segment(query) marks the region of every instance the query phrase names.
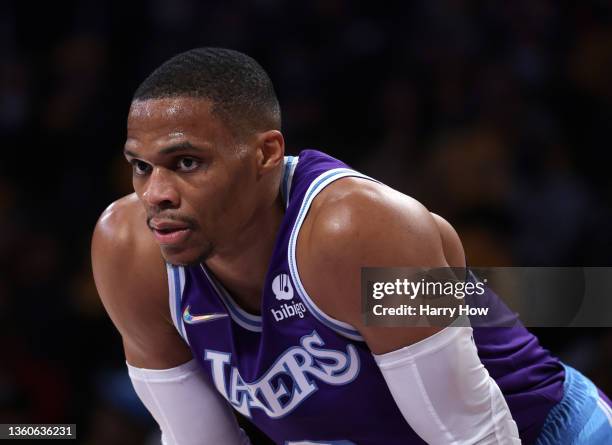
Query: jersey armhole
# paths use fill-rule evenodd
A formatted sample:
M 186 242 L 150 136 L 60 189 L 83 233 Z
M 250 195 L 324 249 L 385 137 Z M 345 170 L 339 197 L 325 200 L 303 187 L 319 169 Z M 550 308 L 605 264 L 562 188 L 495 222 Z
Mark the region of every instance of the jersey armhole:
M 337 168 L 325 172 L 317 177 L 311 184 L 305 194 L 295 223 L 290 236 L 288 252 L 288 261 L 291 277 L 297 288 L 298 294 L 310 312 L 320 322 L 341 335 L 352 340 L 361 341 L 365 341 L 360 334 L 351 324 L 338 320 L 330 316 L 318 307 L 306 291 L 300 278 L 297 264 L 296 253 L 298 235 L 310 207 L 314 199 L 326 186 L 339 179 L 346 177 L 356 177 L 370 180 L 376 182 L 380 182 L 374 179 L 353 170 L 345 168 Z
M 189 345 L 183 321 L 181 307 L 182 297 L 185 284 L 185 272 L 184 267 L 176 266 L 166 263 L 166 267 L 168 279 L 169 295 L 169 305 L 172 321 L 179 334 L 188 345 Z

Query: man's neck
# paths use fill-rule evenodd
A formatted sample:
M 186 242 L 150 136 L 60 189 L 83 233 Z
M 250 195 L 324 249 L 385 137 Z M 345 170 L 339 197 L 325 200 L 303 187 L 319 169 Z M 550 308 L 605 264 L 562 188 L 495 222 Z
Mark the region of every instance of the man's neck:
M 284 207 L 280 195 L 271 207 L 262 210 L 253 218 L 253 222 L 242 231 L 232 243 L 231 250 L 221 252 L 214 255 L 205 262 L 206 266 L 210 269 L 241 307 L 249 312 L 260 313 L 262 291 L 280 225 L 284 215 Z

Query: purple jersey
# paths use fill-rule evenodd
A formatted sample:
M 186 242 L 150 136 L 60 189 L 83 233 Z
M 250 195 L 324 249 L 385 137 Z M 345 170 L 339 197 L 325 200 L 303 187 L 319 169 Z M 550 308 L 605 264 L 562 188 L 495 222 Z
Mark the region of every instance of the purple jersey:
M 296 244 L 299 231 L 314 197 L 326 186 L 337 179 L 348 176 L 365 177 L 334 158 L 314 150 L 304 150 L 299 157 L 286 157 L 281 188 L 286 211 L 278 232 L 262 292 L 261 315 L 250 314 L 238 306 L 224 287 L 204 265 L 184 267 L 168 266 L 172 317 L 179 333 L 189 344 L 207 377 L 233 408 L 248 418 L 277 443 L 285 445 L 310 443 L 325 444 L 420 444 L 424 443 L 409 426 L 398 409 L 370 352 L 359 333 L 350 325 L 330 317 L 319 309 L 307 293 L 300 278 L 296 260 Z M 531 442 L 535 440 L 549 411 L 563 396 L 564 371 L 560 363 L 538 344 L 538 340 L 521 325 L 510 328 L 474 328 L 474 337 L 481 360 L 504 394 L 524 441 Z

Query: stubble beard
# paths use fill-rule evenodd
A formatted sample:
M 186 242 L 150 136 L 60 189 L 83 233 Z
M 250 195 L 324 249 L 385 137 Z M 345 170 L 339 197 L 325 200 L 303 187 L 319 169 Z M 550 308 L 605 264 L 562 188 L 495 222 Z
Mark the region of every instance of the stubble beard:
M 212 256 L 214 250 L 211 242 L 207 242 L 198 250 L 200 251 L 194 253 L 193 257 L 181 258 L 173 258 L 175 255 L 170 252 L 165 252 L 163 248 L 161 250 L 162 256 L 166 262 L 176 266 L 186 267 L 191 266 L 198 265 L 205 262 L 209 258 Z M 180 257 L 180 254 L 176 256 Z

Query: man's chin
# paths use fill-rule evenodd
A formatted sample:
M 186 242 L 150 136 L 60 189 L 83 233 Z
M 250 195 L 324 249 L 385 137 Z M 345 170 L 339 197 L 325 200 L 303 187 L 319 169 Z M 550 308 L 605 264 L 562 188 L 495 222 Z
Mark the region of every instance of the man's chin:
M 180 249 L 170 248 L 166 246 L 160 246 L 162 256 L 166 262 L 175 266 L 188 266 L 200 264 L 206 260 L 210 255 L 210 249 L 206 249 L 205 251 L 193 249 Z

